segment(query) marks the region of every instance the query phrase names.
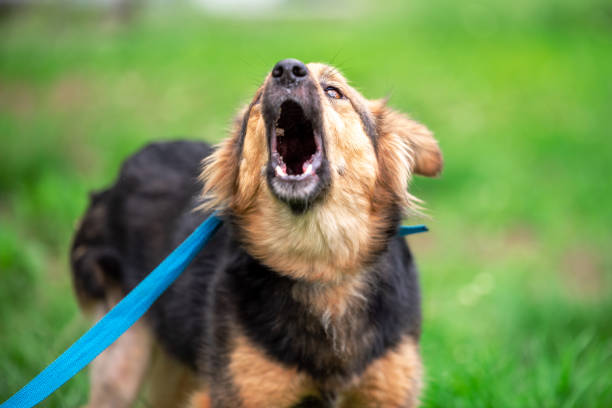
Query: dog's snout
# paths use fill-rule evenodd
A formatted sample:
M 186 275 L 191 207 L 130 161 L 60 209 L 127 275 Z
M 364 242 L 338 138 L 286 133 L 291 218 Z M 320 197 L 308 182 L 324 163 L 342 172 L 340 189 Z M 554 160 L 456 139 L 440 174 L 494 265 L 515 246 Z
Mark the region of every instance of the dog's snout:
M 295 59 L 286 59 L 278 62 L 274 67 L 272 71 L 272 77 L 280 84 L 284 86 L 289 86 L 297 82 L 306 77 L 308 71 L 306 65 L 300 61 Z

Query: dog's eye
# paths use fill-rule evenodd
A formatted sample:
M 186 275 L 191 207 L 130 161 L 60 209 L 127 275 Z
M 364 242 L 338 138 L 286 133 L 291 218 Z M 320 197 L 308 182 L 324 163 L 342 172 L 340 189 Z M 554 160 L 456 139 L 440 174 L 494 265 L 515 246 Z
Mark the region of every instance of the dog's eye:
M 341 99 L 345 96 L 336 88 L 331 86 L 329 86 L 325 88 L 325 92 L 330 98 L 337 99 Z

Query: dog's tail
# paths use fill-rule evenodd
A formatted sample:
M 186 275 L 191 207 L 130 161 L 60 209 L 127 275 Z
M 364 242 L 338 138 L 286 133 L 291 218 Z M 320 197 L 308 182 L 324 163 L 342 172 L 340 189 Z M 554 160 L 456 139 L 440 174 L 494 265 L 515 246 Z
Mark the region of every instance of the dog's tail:
M 124 262 L 119 248 L 115 247 L 110 225 L 111 211 L 109 200 L 112 194 L 111 189 L 90 194 L 90 204 L 82 220 L 73 240 L 70 256 L 73 286 L 80 306 L 85 312 L 91 312 L 94 305 L 102 303 L 106 304 L 111 296 L 121 291 Z
M 105 190 L 90 194 L 89 206 L 74 236 L 70 257 L 74 289 L 81 308 L 87 312 L 94 306 L 102 305 L 107 309 L 111 307 L 144 278 L 172 249 L 178 239 L 175 235 L 181 233 L 179 223 L 193 207 L 194 197 L 198 197 L 201 186 L 197 180 L 201 167 L 201 160 L 211 152 L 209 145 L 197 142 L 177 141 L 150 144 L 126 160 L 114 185 Z

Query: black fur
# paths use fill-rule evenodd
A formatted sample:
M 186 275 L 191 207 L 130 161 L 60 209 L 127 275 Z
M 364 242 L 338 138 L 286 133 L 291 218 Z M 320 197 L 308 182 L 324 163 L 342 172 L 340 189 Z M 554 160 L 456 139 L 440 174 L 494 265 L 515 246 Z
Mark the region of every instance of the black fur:
M 211 394 L 225 392 L 233 386 L 227 368 L 232 335 L 237 329 L 272 359 L 308 373 L 320 383 L 321 395 L 333 395 L 333 390 L 325 384 L 336 384 L 362 372 L 369 363 L 397 344 L 402 335 L 419 338 L 421 317 L 417 274 L 410 251 L 402 238 L 393 237 L 384 251 L 371 261 L 371 289 L 367 294 L 366 307 L 355 316 L 354 338 L 347 339 L 360 347 L 354 357 L 347 361 L 337 356 L 334 343 L 319 318 L 291 296 L 292 288 L 299 283 L 264 266 L 242 249 L 233 231 L 232 220 L 227 220 L 214 237 L 173 285 L 156 301 L 146 317 L 160 342 L 170 354 L 194 369 L 200 364 L 200 370 L 213 378 Z M 198 204 L 200 161 L 212 151 L 206 144 L 194 142 L 170 142 L 149 145 L 126 161 L 115 185 L 94 197 L 73 242 L 73 275 L 76 289 L 80 296 L 103 297 L 106 278 L 118 283 L 124 292 L 128 292 L 185 238 L 208 215 L 192 210 Z M 88 265 L 94 262 L 105 272 L 100 283 Z M 214 383 L 223 383 L 224 391 L 215 390 Z
M 376 124 L 368 110 L 363 107 L 361 107 L 352 100 L 351 99 L 351 104 L 359 116 L 364 130 L 370 139 L 376 152 L 378 151 L 378 132 L 376 126 Z

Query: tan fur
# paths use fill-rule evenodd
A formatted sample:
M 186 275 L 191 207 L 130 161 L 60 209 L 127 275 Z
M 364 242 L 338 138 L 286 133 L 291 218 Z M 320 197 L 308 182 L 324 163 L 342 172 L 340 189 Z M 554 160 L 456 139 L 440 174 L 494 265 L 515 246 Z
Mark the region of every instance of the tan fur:
M 205 201 L 201 208 L 208 208 L 225 209 L 229 204 L 230 197 L 233 197 L 236 189 L 236 180 L 238 168 L 237 164 L 240 124 L 235 121 L 232 131 L 232 136 L 226 139 L 217 146 L 214 152 L 203 161 L 203 171 L 200 178 L 205 181 L 205 188 L 203 194 Z
M 280 408 L 289 407 L 298 402 L 306 395 L 313 392 L 313 383 L 305 374 L 301 374 L 294 368 L 289 368 L 274 362 L 257 347 L 253 345 L 243 336 L 238 335 L 235 339 L 235 345 L 230 358 L 230 371 L 233 382 L 237 388 L 244 408 L 276 407 Z
M 338 284 L 330 284 L 322 283 L 318 284 L 309 282 L 305 284 L 298 283 L 293 288 L 292 297 L 302 303 L 309 305 L 311 309 L 315 314 L 326 315 L 333 319 L 340 318 L 350 309 L 359 307 L 366 299 L 364 293 L 367 289 L 368 284 L 364 276 L 360 275 L 354 279 L 348 279 Z
M 408 160 L 410 166 L 409 171 L 422 175 L 431 177 L 439 175 L 442 169 L 443 163 L 442 155 L 437 142 L 428 128 L 412 119 L 406 115 L 396 111 L 386 106 L 386 100 L 377 100 L 368 102 L 370 109 L 376 118 L 379 125 L 379 132 L 382 137 L 393 137 L 397 139 L 393 142 L 396 146 L 405 145 L 397 151 L 404 156 L 402 161 Z M 394 167 L 398 168 L 404 167 L 398 162 Z M 394 158 L 399 159 L 400 155 Z
M 365 273 L 361 274 L 353 279 L 348 279 L 338 284 L 329 284 L 323 283 L 319 284 L 308 282 L 294 285 L 291 295 L 296 300 L 308 306 L 312 314 L 319 317 L 328 337 L 332 342 L 335 354 L 344 359 L 349 359 L 353 357 L 355 352 L 364 344 L 368 344 L 371 340 L 372 331 L 364 331 L 362 326 L 355 323 L 362 321 L 362 315 L 365 309 L 366 299 L 366 292 L 369 288 Z
M 406 338 L 394 349 L 389 351 L 382 357 L 371 364 L 358 381 L 358 385 L 352 390 L 346 393 L 342 399 L 341 408 L 412 408 L 418 405 L 420 391 L 422 387 L 422 374 L 423 370 L 418 351 L 418 346 L 412 338 Z

